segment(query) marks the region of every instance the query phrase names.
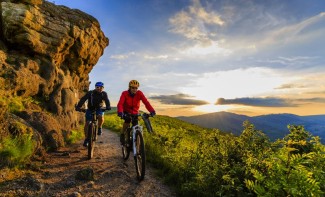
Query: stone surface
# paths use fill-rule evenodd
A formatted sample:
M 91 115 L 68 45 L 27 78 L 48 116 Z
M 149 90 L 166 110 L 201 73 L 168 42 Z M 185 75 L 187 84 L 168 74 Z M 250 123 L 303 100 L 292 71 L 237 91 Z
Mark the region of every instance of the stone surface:
M 1 0 L 0 9 L 0 111 L 0 137 L 9 134 L 10 123 L 6 118 L 10 113 L 14 113 L 23 119 L 22 123 L 32 127 L 40 133 L 47 149 L 56 149 L 64 145 L 62 131 L 68 132 L 77 127 L 83 116 L 74 111 L 74 105 L 89 87 L 89 74 L 103 53 L 109 42 L 108 38 L 103 33 L 97 20 L 93 17 L 79 10 L 68 8 L 64 6 L 58 6 L 50 2 L 41 0 Z M 18 111 L 11 108 L 12 104 L 19 101 L 24 105 Z

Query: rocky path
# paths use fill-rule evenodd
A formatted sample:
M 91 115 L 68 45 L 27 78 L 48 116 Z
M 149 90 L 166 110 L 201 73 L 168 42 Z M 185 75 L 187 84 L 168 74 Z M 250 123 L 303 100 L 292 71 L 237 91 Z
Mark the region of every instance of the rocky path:
M 95 149 L 95 155 L 93 159 L 87 161 L 87 150 L 80 143 L 71 147 L 62 149 L 55 153 L 51 153 L 46 163 L 40 168 L 39 172 L 30 174 L 18 180 L 8 181 L 0 185 L 0 196 L 99 196 L 106 196 L 123 197 L 134 196 L 138 197 L 143 196 L 175 196 L 172 190 L 160 182 L 159 178 L 155 177 L 151 169 L 147 166 L 145 179 L 139 183 L 136 178 L 136 176 L 133 157 L 128 159 L 125 163 L 122 158 L 118 135 L 105 129 L 103 135 L 98 138 Z M 76 175 L 81 169 L 92 169 L 94 173 L 94 180 L 77 180 Z

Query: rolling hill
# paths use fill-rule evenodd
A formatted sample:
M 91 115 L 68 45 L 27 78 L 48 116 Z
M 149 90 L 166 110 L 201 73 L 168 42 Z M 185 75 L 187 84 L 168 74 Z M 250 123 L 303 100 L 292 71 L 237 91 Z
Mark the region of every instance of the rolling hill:
M 216 128 L 226 132 L 230 132 L 236 135 L 240 135 L 243 129 L 242 125 L 245 120 L 249 121 L 255 125 L 256 129 L 261 130 L 270 137 L 271 140 L 275 140 L 279 138 L 282 138 L 289 133 L 286 125 L 304 125 L 305 129 L 311 133 L 315 136 L 320 136 L 322 143 L 325 143 L 325 115 L 300 116 L 292 114 L 273 114 L 257 116 L 249 117 L 251 116 L 242 115 L 226 112 L 215 112 L 217 113 L 212 113 L 188 117 L 184 116 L 177 117 L 178 119 L 186 121 L 193 124 L 208 128 Z

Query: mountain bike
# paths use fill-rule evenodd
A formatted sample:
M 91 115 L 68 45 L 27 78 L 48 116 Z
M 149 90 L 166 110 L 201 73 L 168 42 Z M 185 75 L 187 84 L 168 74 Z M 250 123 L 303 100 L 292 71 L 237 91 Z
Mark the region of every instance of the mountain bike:
M 149 133 L 153 132 L 150 121 L 149 119 L 150 115 L 146 113 L 141 113 L 133 115 L 129 114 L 125 114 L 123 118 L 123 119 L 128 117 L 131 118 L 132 127 L 131 124 L 124 132 L 124 143 L 122 143 L 122 151 L 123 159 L 126 161 L 129 157 L 131 150 L 133 150 L 133 154 L 134 158 L 136 171 L 137 175 L 137 179 L 140 181 L 144 179 L 145 173 L 145 160 L 146 162 L 145 150 L 143 134 L 143 127 L 139 124 L 133 124 L 136 117 L 142 117 L 145 123 L 145 125 Z
M 87 129 L 87 133 L 88 145 L 87 149 L 88 151 L 88 159 L 89 159 L 93 158 L 94 152 L 95 143 L 97 139 L 98 125 L 98 121 L 96 113 L 96 109 L 92 109 L 94 110 L 91 110 L 91 114 L 92 118 L 91 121 L 89 121 Z M 82 109 L 79 111 L 86 112 L 86 109 Z M 105 111 L 105 109 L 100 109 L 103 111 Z

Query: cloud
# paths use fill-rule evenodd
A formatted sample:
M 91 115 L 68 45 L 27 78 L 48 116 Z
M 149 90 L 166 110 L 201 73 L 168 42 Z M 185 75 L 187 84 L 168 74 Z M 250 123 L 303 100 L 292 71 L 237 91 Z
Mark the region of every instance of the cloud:
M 220 55 L 225 57 L 230 55 L 232 52 L 231 50 L 221 47 L 221 46 L 220 42 L 215 41 L 211 41 L 209 45 L 205 46 L 202 46 L 202 44 L 197 44 L 188 48 L 183 51 L 181 51 L 181 54 L 194 55 L 199 55 L 203 56 L 212 55 Z
M 154 60 L 159 59 L 157 60 L 162 59 L 168 59 L 169 56 L 167 55 L 159 55 L 155 56 L 149 55 L 144 55 L 144 59 Z
M 208 11 L 201 5 L 199 0 L 194 0 L 192 5 L 188 7 L 188 9 L 181 11 L 169 19 L 171 26 L 170 32 L 176 33 L 181 35 L 191 40 L 195 40 L 199 41 L 203 44 L 206 43 L 210 44 L 211 39 L 209 38 L 215 36 L 215 32 L 209 31 L 209 26 L 222 26 L 225 22 L 221 19 L 220 15 L 212 11 Z
M 280 86 L 273 89 L 280 89 L 278 90 L 285 89 L 289 89 L 302 88 L 306 88 L 306 86 L 297 84 L 284 84 Z
M 290 49 L 290 54 L 303 54 L 308 56 L 308 54 L 312 54 L 314 57 L 310 57 L 315 59 L 315 53 L 318 55 L 322 53 L 324 41 L 323 36 L 325 32 L 324 23 L 325 25 L 325 16 L 324 12 L 317 15 L 308 18 L 298 23 L 281 27 L 268 32 L 260 42 L 260 45 L 268 46 L 272 46 L 276 51 L 276 52 L 280 49 L 284 51 Z M 308 62 L 309 57 L 287 58 L 279 58 L 286 63 L 296 62 L 301 63 Z M 317 52 L 316 49 L 322 50 Z M 306 50 L 307 47 L 310 50 Z
M 324 103 L 325 102 L 325 98 L 320 97 L 316 97 L 314 98 L 310 98 L 302 99 L 298 99 L 295 101 L 304 102 L 311 103 L 309 102 L 316 103 Z
M 150 99 L 152 99 L 159 100 L 161 103 L 166 104 L 183 105 L 204 105 L 209 103 L 206 101 L 194 99 L 191 99 L 192 96 L 185 94 L 176 94 L 174 95 L 165 95 L 151 96 Z
M 111 59 L 124 60 L 130 58 L 130 56 L 133 56 L 137 54 L 134 52 L 128 52 L 130 53 L 123 54 L 119 54 L 111 55 L 110 57 Z
M 306 94 L 318 94 L 325 95 L 325 90 L 321 91 L 321 90 L 317 91 L 306 92 Z
M 288 100 L 279 98 L 270 98 L 272 97 L 266 98 L 254 98 L 244 97 L 246 98 L 241 98 L 229 99 L 219 98 L 215 104 L 218 105 L 229 105 L 234 104 L 250 106 L 254 106 L 271 107 L 292 107 L 297 106 L 297 105 Z

